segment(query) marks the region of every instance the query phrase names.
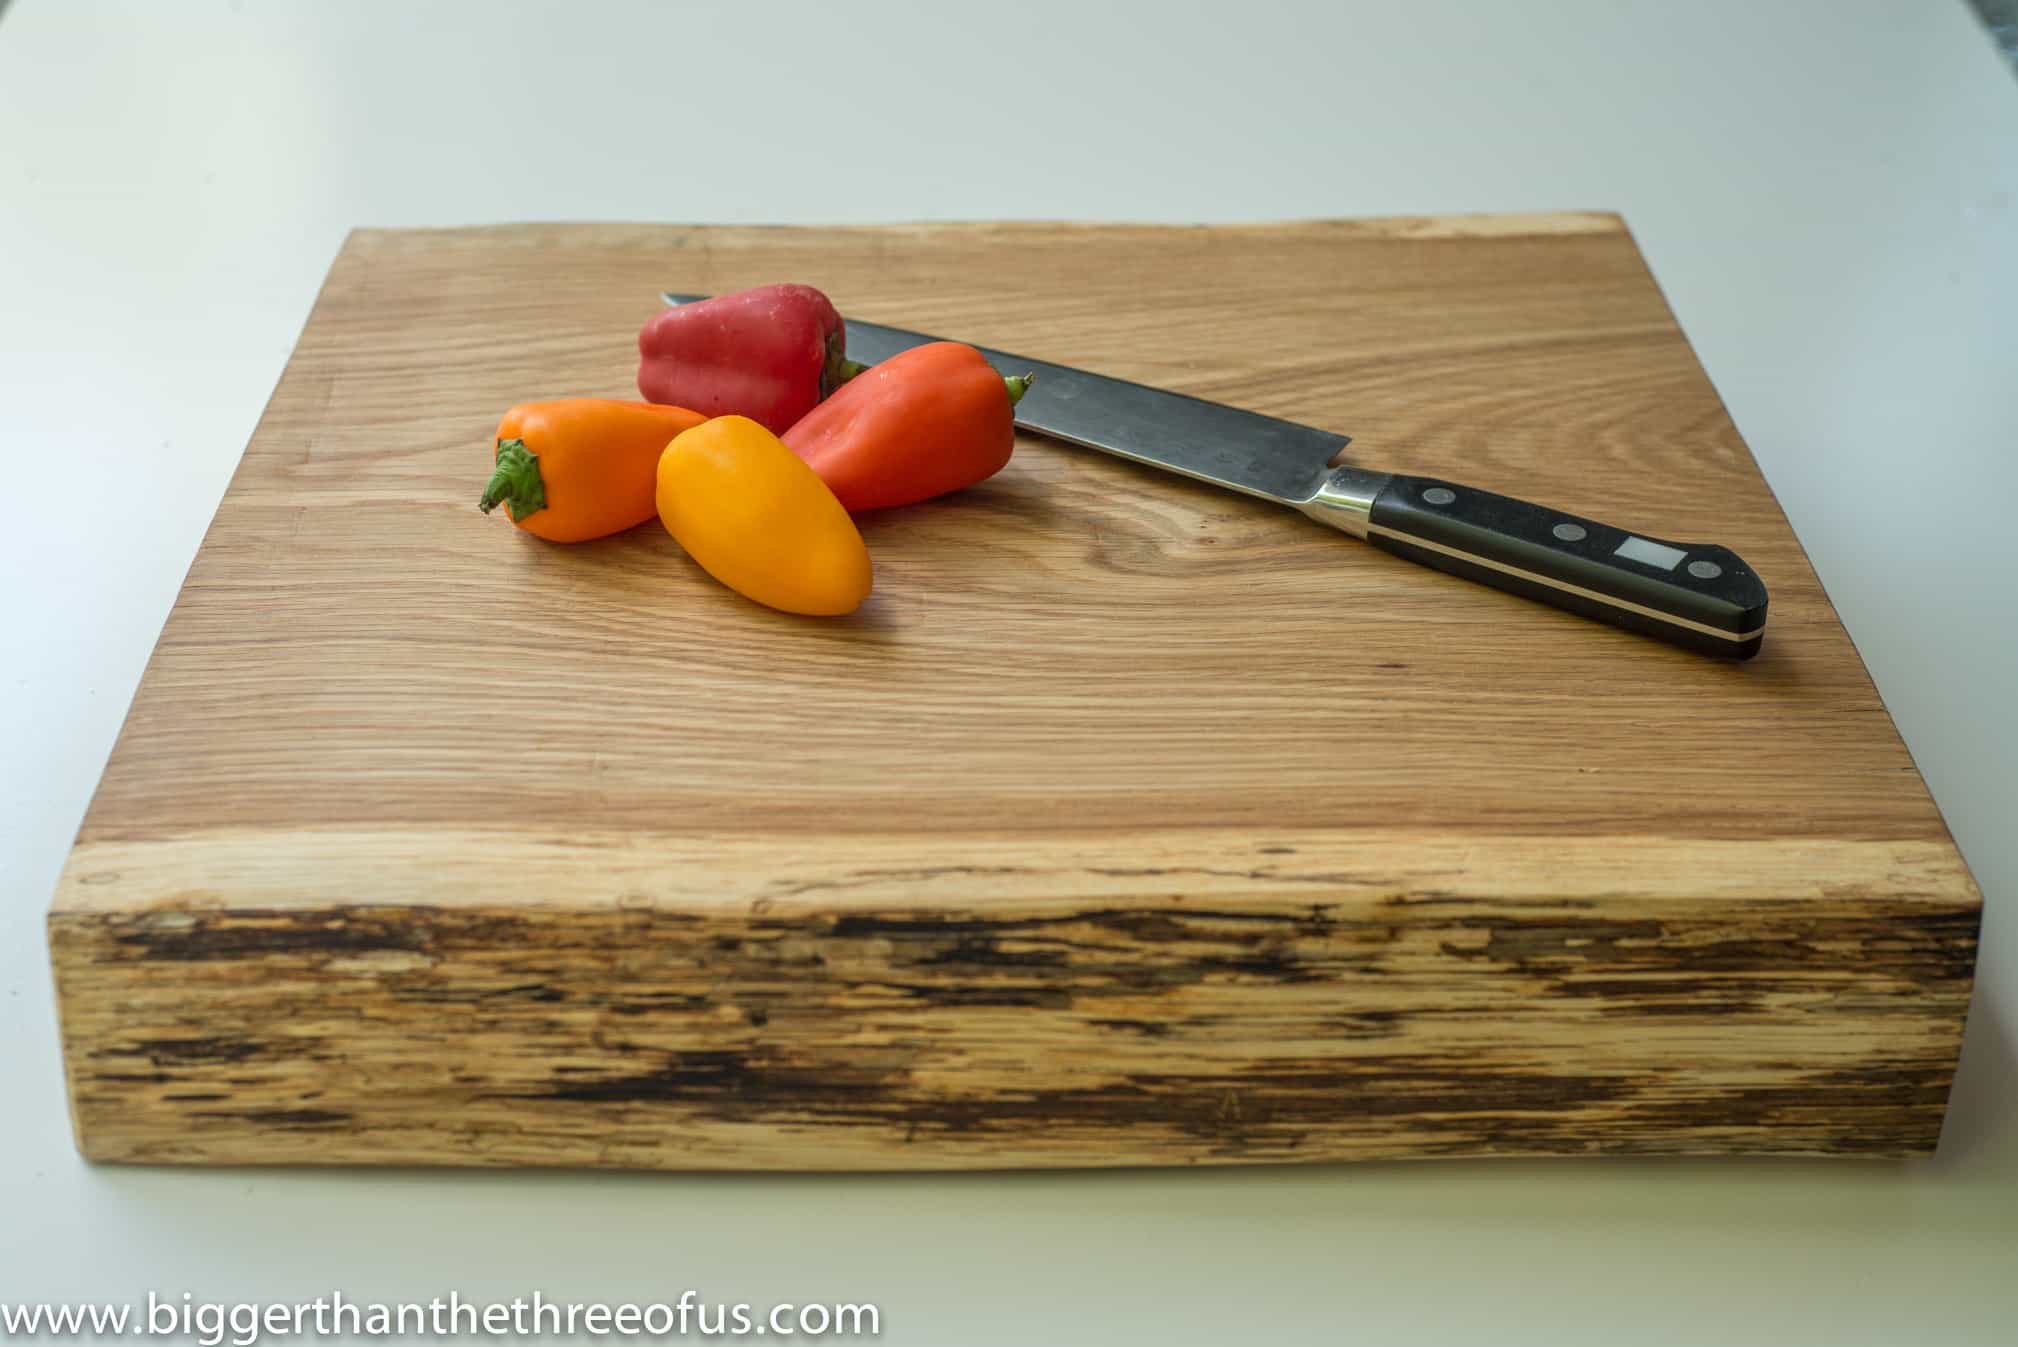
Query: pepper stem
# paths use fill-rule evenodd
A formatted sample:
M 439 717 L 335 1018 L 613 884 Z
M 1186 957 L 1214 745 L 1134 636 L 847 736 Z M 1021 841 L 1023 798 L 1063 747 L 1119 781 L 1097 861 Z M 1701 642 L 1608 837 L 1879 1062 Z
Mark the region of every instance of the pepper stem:
M 1006 386 L 1011 406 L 1015 406 L 1025 394 L 1036 377 L 1034 372 L 1016 376 L 1006 377 L 1004 381 Z
M 479 509 L 487 515 L 502 502 L 515 523 L 546 507 L 543 481 L 538 466 L 538 457 L 529 450 L 521 438 L 498 441 L 495 467 L 479 502 Z
M 824 400 L 850 379 L 866 370 L 868 366 L 845 357 L 845 332 L 837 329 L 827 339 L 819 389 L 820 399 Z

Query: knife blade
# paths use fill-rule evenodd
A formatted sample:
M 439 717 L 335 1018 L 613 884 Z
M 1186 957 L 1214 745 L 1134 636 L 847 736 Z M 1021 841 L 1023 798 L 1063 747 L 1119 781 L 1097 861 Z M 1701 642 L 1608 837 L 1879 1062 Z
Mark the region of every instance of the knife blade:
M 1691 650 L 1723 658 L 1750 659 L 1761 649 L 1769 600 L 1763 581 L 1733 550 L 1717 544 L 1674 542 L 1443 479 L 1335 464 L 1351 437 L 1170 391 L 984 347 L 975 348 L 1001 371 L 1036 376 L 1014 411 L 1018 428 L 1278 503 L 1406 559 Z M 851 358 L 870 365 L 941 338 L 849 319 L 845 346 Z M 669 305 L 703 299 L 668 293 Z

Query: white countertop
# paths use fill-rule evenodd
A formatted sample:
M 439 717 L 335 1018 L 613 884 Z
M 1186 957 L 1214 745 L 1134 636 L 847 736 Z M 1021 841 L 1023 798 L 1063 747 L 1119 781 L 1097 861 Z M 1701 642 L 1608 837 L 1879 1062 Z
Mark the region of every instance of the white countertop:
M 2018 534 L 2018 84 L 1960 0 L 1564 0 L 1542 5 L 1241 2 L 1211 8 L 1037 0 L 992 8 L 956 4 L 648 5 L 96 3 L 16 0 L 0 23 L 0 776 L 0 1301 L 142 1301 L 149 1290 L 226 1300 L 549 1296 L 591 1300 L 874 1300 L 889 1343 L 1313 1341 L 2007 1343 L 2018 1316 Z M 87 1167 L 73 1151 L 65 1112 L 41 917 L 170 602 L 343 235 L 352 226 L 579 219 L 801 222 L 1020 217 L 1196 221 L 1568 208 L 1621 210 L 1837 603 L 1987 898 L 1978 992 L 1942 1155 L 1929 1162 L 1448 1162 L 1175 1173 L 802 1177 L 533 1173 L 178 1171 Z

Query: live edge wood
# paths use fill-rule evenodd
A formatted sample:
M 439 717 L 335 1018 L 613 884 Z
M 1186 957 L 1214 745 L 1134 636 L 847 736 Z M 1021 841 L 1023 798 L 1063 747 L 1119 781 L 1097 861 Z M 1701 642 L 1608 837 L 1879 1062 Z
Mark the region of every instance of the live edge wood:
M 805 230 L 579 226 L 356 233 L 345 245 L 168 622 L 63 877 L 48 923 L 73 1111 L 84 1153 L 117 1161 L 854 1168 L 1150 1164 L 1399 1156 L 1688 1152 L 1908 1155 L 1934 1148 L 1971 988 L 1979 895 L 1793 535 L 1615 216 L 1567 215 L 1183 229 L 1038 225 Z M 705 580 L 656 527 L 580 548 L 548 547 L 474 511 L 490 427 L 510 402 L 563 393 L 630 394 L 632 334 L 662 288 L 717 291 L 781 278 L 821 284 L 850 313 L 1088 366 L 1352 432 L 1367 464 L 1431 473 L 1739 550 L 1773 588 L 1772 631 L 1752 665 L 1720 665 L 1393 561 L 1278 510 L 1030 439 L 1003 475 L 958 497 L 866 519 L 878 590 L 854 620 L 802 621 L 754 607 Z

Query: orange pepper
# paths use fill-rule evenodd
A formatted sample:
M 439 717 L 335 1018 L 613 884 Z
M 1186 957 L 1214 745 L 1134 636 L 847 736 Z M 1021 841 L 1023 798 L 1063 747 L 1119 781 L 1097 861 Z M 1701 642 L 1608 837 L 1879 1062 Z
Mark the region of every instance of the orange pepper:
M 909 349 L 858 374 L 808 412 L 783 435 L 786 444 L 818 473 L 849 511 L 857 511 L 909 504 L 975 484 L 998 472 L 1010 459 L 1015 439 L 1013 406 L 1031 382 L 1026 375 L 1004 379 L 975 348 L 955 342 L 935 342 Z
M 628 529 L 652 517 L 656 510 L 655 481 L 656 463 L 670 440 L 705 421 L 702 415 L 682 408 L 643 402 L 579 398 L 523 404 L 508 410 L 497 430 L 493 473 L 478 504 L 486 514 L 503 502 L 515 525 L 553 542 L 583 541 Z
M 840 615 L 853 611 L 871 591 L 872 571 L 869 553 L 851 517 L 820 477 L 763 425 L 742 416 L 723 416 L 683 432 L 666 447 L 657 468 L 657 508 L 664 526 L 698 563 L 720 582 L 753 600 L 784 611 L 810 615 Z

